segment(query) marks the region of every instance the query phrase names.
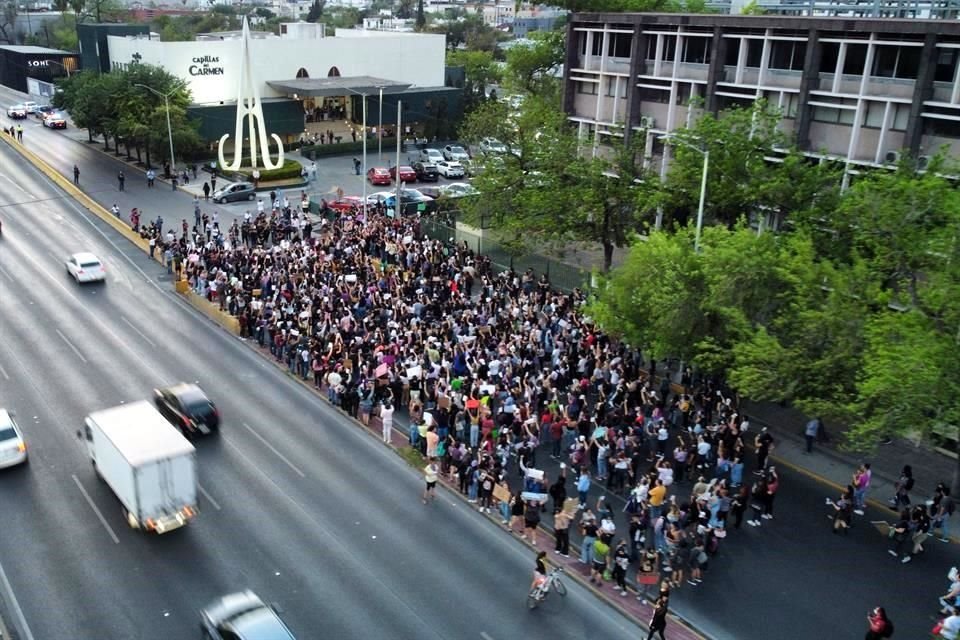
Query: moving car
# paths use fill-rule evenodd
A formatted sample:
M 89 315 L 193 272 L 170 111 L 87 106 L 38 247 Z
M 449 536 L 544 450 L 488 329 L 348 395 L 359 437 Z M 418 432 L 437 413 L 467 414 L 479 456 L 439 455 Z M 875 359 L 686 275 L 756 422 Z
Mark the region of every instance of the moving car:
M 56 112 L 56 108 L 51 105 L 43 105 L 36 108 L 34 115 L 41 119 L 45 118 L 48 114 Z
M 180 383 L 167 387 L 154 390 L 155 403 L 158 410 L 168 421 L 181 430 L 188 439 L 198 434 L 206 435 L 218 430 L 220 422 L 219 412 L 203 391 L 195 384 Z
M 439 180 L 439 173 L 437 164 L 430 162 L 418 162 L 412 165 L 418 180 L 425 182 L 435 182 Z
M 462 178 L 465 174 L 464 166 L 458 161 L 454 160 L 445 160 L 437 163 L 437 169 L 439 174 L 447 178 Z
M 244 200 L 253 201 L 256 197 L 256 191 L 254 185 L 248 182 L 234 182 L 225 185 L 213 193 L 212 198 L 214 203 L 225 203 Z
M 431 148 L 420 149 L 419 156 L 419 161 L 426 162 L 435 163 L 443 160 L 444 158 L 443 154 L 437 149 Z
M 26 107 L 22 104 L 16 104 L 11 106 L 7 110 L 7 116 L 13 119 L 22 119 L 26 118 L 27 114 Z
M 468 160 L 470 157 L 468 153 L 464 147 L 460 145 L 446 145 L 443 149 L 443 157 L 447 160 L 457 161 Z
M 45 115 L 42 120 L 43 126 L 55 129 L 66 129 L 67 127 L 66 119 L 59 112 L 54 112 Z
M 40 106 L 38 103 L 31 101 L 25 101 L 23 104 L 27 113 L 30 114 L 34 114 Z
M 367 172 L 367 178 L 371 185 L 390 185 L 392 181 L 391 174 L 386 168 L 378 167 L 372 167 Z
M 100 260 L 94 254 L 87 252 L 72 254 L 65 262 L 67 272 L 79 283 L 99 281 L 105 281 L 106 277 L 106 271 L 104 266 Z
M 504 154 L 508 152 L 508 149 L 506 145 L 495 138 L 491 137 L 486 137 L 481 140 L 479 147 L 481 152 L 489 154 Z
M 242 592 L 226 595 L 213 602 L 203 610 L 201 626 L 205 637 L 210 640 L 295 640 L 293 634 L 280 618 L 274 609 L 266 604 L 253 591 L 247 590 Z
M 415 182 L 417 178 L 417 174 L 411 166 L 403 165 L 399 165 L 399 178 L 401 182 Z M 395 179 L 397 178 L 398 168 L 395 166 L 390 168 L 390 176 Z
M 23 437 L 12 415 L 8 410 L 0 408 L 0 469 L 28 462 L 27 448 Z

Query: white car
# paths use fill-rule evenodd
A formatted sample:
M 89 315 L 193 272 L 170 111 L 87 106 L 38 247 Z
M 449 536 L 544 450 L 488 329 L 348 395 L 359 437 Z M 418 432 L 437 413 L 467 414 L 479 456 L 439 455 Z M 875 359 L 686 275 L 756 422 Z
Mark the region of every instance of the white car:
M 443 186 L 443 194 L 447 197 L 454 198 L 477 194 L 480 192 L 469 183 L 460 182 L 458 183 L 452 183 Z
M 27 113 L 26 108 L 23 104 L 16 104 L 8 107 L 7 112 L 8 117 L 15 119 L 21 119 L 26 118 Z
M 505 154 L 509 151 L 506 145 L 495 138 L 487 137 L 481 140 L 479 147 L 482 153 L 497 154 Z
M 106 277 L 106 271 L 104 265 L 94 254 L 87 252 L 72 254 L 65 263 L 67 272 L 79 283 L 98 281 L 105 281 Z
M 22 104 L 28 114 L 32 114 L 36 112 L 39 106 L 37 102 L 27 101 Z
M 45 115 L 42 121 L 43 127 L 58 129 L 67 129 L 67 124 L 66 120 L 62 114 L 58 112 L 52 112 Z
M 367 204 L 374 205 L 383 202 L 390 198 L 395 196 L 395 191 L 380 191 L 367 195 Z
M 465 148 L 459 145 L 446 145 L 443 150 L 444 159 L 456 161 L 469 160 L 470 157 Z
M 28 457 L 26 444 L 23 437 L 10 412 L 5 409 L 0 408 L 0 468 L 9 467 L 27 462 Z
M 436 164 L 444 159 L 443 154 L 438 149 L 432 148 L 421 149 L 419 156 L 419 160 L 422 162 L 432 163 Z
M 463 166 L 460 162 L 453 160 L 445 160 L 437 163 L 438 172 L 443 176 L 447 178 L 462 178 L 465 174 L 465 170 Z

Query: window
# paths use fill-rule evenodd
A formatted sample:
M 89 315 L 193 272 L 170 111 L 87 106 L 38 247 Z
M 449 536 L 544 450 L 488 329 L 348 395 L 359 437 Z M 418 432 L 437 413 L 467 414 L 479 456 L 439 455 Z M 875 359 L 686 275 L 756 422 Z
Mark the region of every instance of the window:
M 657 37 L 652 35 L 647 37 L 646 44 L 646 53 L 645 60 L 655 60 L 656 54 L 656 49 Z
M 581 81 L 577 83 L 577 94 L 597 95 L 597 84 L 593 82 L 585 82 Z
M 907 122 L 909 117 L 910 105 L 904 104 L 898 104 L 895 108 L 895 112 L 891 129 L 899 131 L 905 131 L 907 127 Z
M 789 93 L 785 93 L 784 96 L 782 110 L 783 108 L 783 118 L 792 119 L 796 118 L 798 112 L 799 96 L 798 94 Z
M 771 44 L 771 51 L 769 63 L 769 68 L 774 69 L 802 71 L 806 52 L 806 42 L 782 41 L 773 41 Z
M 297 78 L 309 78 L 309 74 L 307 70 L 306 69 L 301 67 L 297 72 L 296 77 Z
M 738 62 L 740 46 L 741 41 L 738 39 L 726 38 L 726 49 L 724 59 L 724 66 L 736 66 Z
M 839 43 L 831 42 L 826 42 L 821 45 L 821 55 L 819 73 L 834 73 L 836 70 L 836 66 L 839 55 Z
M 718 100 L 720 109 L 742 108 L 746 109 L 751 107 L 754 103 L 754 100 L 749 98 L 740 98 L 728 96 L 719 96 Z
M 710 60 L 710 39 L 701 37 L 688 37 L 684 39 L 682 61 L 686 63 L 703 64 L 709 64 Z
M 691 85 L 682 83 L 678 83 L 678 88 L 676 94 L 676 105 L 683 106 L 687 105 L 691 96 Z
M 878 45 L 876 50 L 872 75 L 878 77 L 913 79 L 917 78 L 917 70 L 919 65 L 921 50 L 917 47 L 903 47 L 888 45 Z
M 886 107 L 886 103 L 876 102 L 868 102 L 865 114 L 864 115 L 863 126 L 871 128 L 881 128 L 883 124 L 883 120 Z
M 894 77 L 896 69 L 897 57 L 899 48 L 895 46 L 883 45 L 878 45 L 875 49 L 873 75 L 879 77 Z
M 638 90 L 639 97 L 642 102 L 667 103 L 669 102 L 669 90 L 659 90 L 646 87 L 640 87 Z
M 931 135 L 955 138 L 960 138 L 960 122 L 951 120 L 946 120 L 931 118 L 925 118 L 923 131 L 924 135 Z
M 863 75 L 866 60 L 867 44 L 848 44 L 846 50 L 843 71 L 844 74 L 853 75 Z
M 747 42 L 748 49 L 747 50 L 746 67 L 759 68 L 762 58 L 763 41 L 761 40 L 749 39 Z
M 856 109 L 839 109 L 839 114 L 838 120 L 839 124 L 851 126 L 854 124 L 856 115 Z
M 633 38 L 631 34 L 615 33 L 610 35 L 610 39 L 608 49 L 608 56 L 616 58 L 630 58 L 631 54 L 631 47 Z
M 813 110 L 813 120 L 819 122 L 834 124 L 838 123 L 840 109 L 829 107 L 815 106 Z
M 663 60 L 673 62 L 676 57 L 676 46 L 677 36 L 664 36 L 663 49 Z
M 340 71 L 339 70 L 336 66 L 334 66 L 329 69 L 328 73 L 328 77 L 340 77 L 341 75 Z
M 619 77 L 608 77 L 604 83 L 606 87 L 605 95 L 608 97 L 616 97 L 618 94 L 621 95 L 625 92 L 619 88 Z
M 602 56 L 603 38 L 603 33 L 594 32 L 593 35 L 592 48 L 591 48 L 593 56 Z
M 940 82 L 953 82 L 957 63 L 958 50 L 954 49 L 946 49 L 940 48 L 937 53 L 935 75 L 935 81 Z

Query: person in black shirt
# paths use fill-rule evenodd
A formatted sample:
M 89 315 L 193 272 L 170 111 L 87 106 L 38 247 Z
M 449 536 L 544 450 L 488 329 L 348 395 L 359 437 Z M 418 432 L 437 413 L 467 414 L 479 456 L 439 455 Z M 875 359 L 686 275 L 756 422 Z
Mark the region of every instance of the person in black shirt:
M 666 625 L 666 617 L 668 612 L 669 600 L 669 587 L 663 586 L 657 599 L 654 604 L 654 610 L 649 625 L 649 632 L 646 640 L 652 640 L 655 633 L 659 634 L 660 640 L 665 640 L 664 632 Z
M 545 582 L 547 573 L 546 564 L 547 551 L 541 551 L 537 554 L 533 580 L 530 589 L 532 591 L 539 585 Z

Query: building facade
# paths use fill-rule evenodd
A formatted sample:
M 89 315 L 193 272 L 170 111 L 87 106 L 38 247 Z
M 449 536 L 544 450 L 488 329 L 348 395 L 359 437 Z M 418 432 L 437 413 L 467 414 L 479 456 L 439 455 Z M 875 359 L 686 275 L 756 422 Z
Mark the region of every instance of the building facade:
M 53 93 L 44 93 L 31 87 L 32 81 L 41 83 L 52 89 L 52 83 L 58 78 L 64 77 L 79 70 L 79 61 L 76 54 L 66 51 L 28 45 L 0 45 L 0 84 L 31 95 L 49 97 Z
M 957 21 L 661 14 L 576 14 L 568 25 L 568 46 L 564 77 L 564 108 L 583 134 L 645 135 L 647 158 L 655 160 L 670 152 L 657 139 L 664 134 L 692 123 L 703 110 L 715 112 L 736 105 L 747 106 L 762 98 L 782 111 L 781 126 L 803 152 L 863 165 L 894 164 L 904 152 L 923 160 L 945 146 L 951 155 L 960 155 L 960 25 Z

